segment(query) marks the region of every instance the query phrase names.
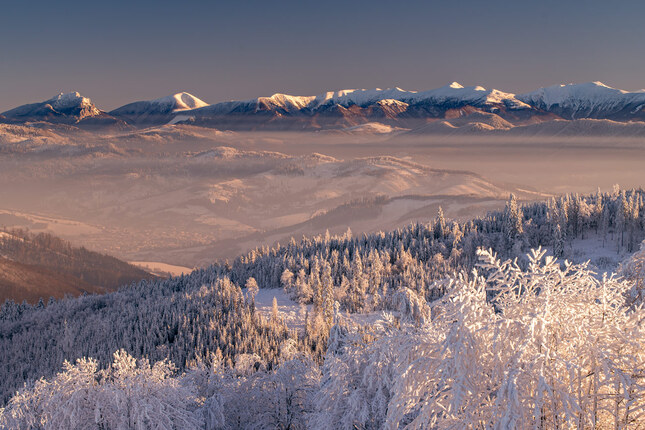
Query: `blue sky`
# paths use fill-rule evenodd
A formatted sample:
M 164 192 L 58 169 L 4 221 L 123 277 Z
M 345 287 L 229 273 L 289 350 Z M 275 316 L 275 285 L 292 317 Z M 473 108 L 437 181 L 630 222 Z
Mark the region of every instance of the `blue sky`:
M 366 88 L 399 86 L 406 89 L 430 89 L 456 81 L 466 85 L 481 85 L 518 93 L 553 84 L 599 80 L 616 87 L 632 90 L 645 88 L 645 2 L 639 1 L 446 1 L 257 1 L 251 0 L 225 1 L 41 1 L 5 2 L 0 9 L 0 111 L 25 103 L 42 100 L 61 92 L 76 90 L 93 99 L 101 108 L 110 109 L 134 100 L 155 98 L 185 90 L 209 102 L 248 98 L 282 92 L 305 96 L 339 88 Z

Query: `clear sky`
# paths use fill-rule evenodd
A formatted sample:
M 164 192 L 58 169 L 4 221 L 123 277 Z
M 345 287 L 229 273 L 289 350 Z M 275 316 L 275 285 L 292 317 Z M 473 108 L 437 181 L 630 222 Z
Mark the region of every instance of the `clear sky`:
M 299 95 L 312 95 L 329 90 L 349 88 L 399 87 L 416 90 L 431 89 L 456 81 L 466 85 L 481 85 L 518 93 L 557 83 L 600 81 L 612 86 L 630 90 L 645 88 L 645 2 L 641 0 L 604 1 L 544 0 L 363 1 L 307 0 L 288 1 L 252 0 L 223 1 L 109 0 L 105 1 L 29 0 L 0 3 L 0 112 L 24 103 L 44 100 L 60 92 L 77 90 L 107 110 L 132 101 L 156 98 L 185 90 L 211 103 L 283 92 Z

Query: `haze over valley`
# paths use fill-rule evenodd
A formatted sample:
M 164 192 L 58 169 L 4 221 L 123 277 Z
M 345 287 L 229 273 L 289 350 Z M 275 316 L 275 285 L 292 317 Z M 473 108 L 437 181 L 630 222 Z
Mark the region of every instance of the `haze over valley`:
M 0 225 L 52 233 L 80 245 L 130 261 L 159 262 L 192 268 L 209 264 L 216 259 L 232 258 L 253 248 L 327 231 L 340 234 L 349 228 L 355 233 L 382 231 L 433 218 L 441 205 L 447 216 L 463 220 L 502 206 L 512 192 L 521 200 L 541 200 L 566 192 L 588 193 L 618 184 L 624 187 L 640 187 L 644 122 L 640 122 L 644 95 L 612 89 L 599 83 L 557 86 L 518 96 L 480 87 L 466 87 L 456 84 L 423 93 L 395 90 L 346 90 L 315 97 L 274 96 L 246 101 L 210 105 L 186 92 L 148 102 L 136 102 L 106 113 L 77 92 L 3 112 L 0 127 L 1 154 Z

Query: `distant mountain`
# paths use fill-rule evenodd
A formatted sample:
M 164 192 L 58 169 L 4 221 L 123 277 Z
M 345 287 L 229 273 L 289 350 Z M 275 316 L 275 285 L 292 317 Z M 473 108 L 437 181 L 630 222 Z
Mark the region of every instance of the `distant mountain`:
M 639 121 L 622 122 L 603 119 L 581 119 L 567 120 L 561 119 L 507 127 L 508 123 L 493 114 L 481 115 L 467 115 L 456 120 L 444 120 L 432 122 L 426 125 L 407 131 L 406 135 L 500 135 L 529 137 L 534 136 L 550 136 L 573 137 L 577 136 L 600 137 L 645 138 L 645 122 Z
M 3 113 L 3 115 L 9 119 L 22 120 L 33 118 L 40 120 L 62 121 L 60 122 L 72 121 L 76 122 L 88 117 L 98 116 L 102 113 L 91 101 L 90 99 L 82 96 L 77 92 L 73 92 L 65 94 L 61 93 L 54 97 L 43 102 L 23 105 Z
M 83 293 L 101 293 L 114 290 L 123 285 L 146 279 L 152 279 L 156 277 L 134 266 L 110 256 L 90 251 L 84 248 L 73 247 L 70 243 L 49 234 L 34 235 L 22 230 L 0 230 L 0 304 L 8 299 L 18 302 L 25 300 L 35 304 L 41 297 L 46 301 L 51 297 L 60 298 L 67 294 L 77 296 Z
M 128 128 L 126 123 L 111 116 L 97 108 L 89 98 L 82 96 L 77 92 L 62 93 L 50 99 L 40 102 L 23 105 L 2 113 L 4 118 L 3 122 L 11 123 L 46 122 L 54 124 L 67 124 L 74 125 L 80 128 Z
M 192 95 L 186 92 L 182 92 L 165 97 L 148 101 L 140 101 L 128 104 L 109 112 L 110 115 L 123 120 L 131 124 L 139 126 L 148 126 L 165 124 L 171 122 L 178 112 L 205 107 L 207 103 Z
M 408 127 L 420 126 L 429 120 L 459 115 L 459 110 L 467 107 L 480 112 L 493 112 L 515 121 L 521 121 L 531 114 L 546 115 L 541 112 L 533 112 L 531 107 L 518 99 L 512 94 L 494 90 L 488 90 L 480 86 L 466 87 L 455 82 L 437 89 L 421 92 L 403 90 L 399 88 L 366 90 L 364 89 L 329 92 L 316 96 L 295 96 L 280 94 L 243 101 L 226 102 L 182 112 L 182 116 L 189 118 L 194 124 L 213 127 L 239 129 L 313 129 L 346 128 L 372 122 L 377 122 L 396 127 Z
M 601 119 L 608 119 L 622 121 L 645 120 L 645 91 L 635 92 L 629 92 L 610 87 L 600 82 L 589 82 L 591 83 L 578 84 L 558 85 L 540 89 L 534 92 L 518 95 L 517 98 L 537 109 L 541 109 L 555 114 L 565 119 L 580 119 L 584 118 Z
M 594 137 L 595 136 L 614 137 L 645 138 L 645 122 L 640 121 L 622 122 L 603 119 L 587 119 L 565 120 L 560 119 L 541 123 L 515 127 L 506 131 L 506 134 L 522 136 L 565 136 L 569 137 L 582 136 Z
M 450 85 L 427 91 L 407 91 L 397 87 L 388 89 L 350 89 L 328 92 L 314 96 L 295 96 L 281 93 L 240 101 L 230 101 L 211 105 L 188 93 L 182 92 L 158 99 L 131 103 L 106 113 L 97 108 L 90 100 L 77 93 L 61 94 L 44 102 L 25 105 L 3 113 L 0 122 L 66 124 L 81 128 L 143 128 L 162 125 L 187 124 L 225 130 L 342 130 L 366 124 L 378 123 L 385 127 L 415 129 L 426 127 L 433 130 L 446 129 L 446 125 L 428 125 L 434 122 L 448 121 L 447 129 L 462 128 L 477 132 L 524 126 L 551 120 L 598 119 L 624 122 L 645 120 L 645 91 L 630 92 L 609 87 L 599 82 L 558 85 L 519 95 L 479 86 L 465 87 L 453 81 Z M 479 116 L 482 120 L 454 123 L 455 118 Z M 492 123 L 490 115 L 496 115 Z

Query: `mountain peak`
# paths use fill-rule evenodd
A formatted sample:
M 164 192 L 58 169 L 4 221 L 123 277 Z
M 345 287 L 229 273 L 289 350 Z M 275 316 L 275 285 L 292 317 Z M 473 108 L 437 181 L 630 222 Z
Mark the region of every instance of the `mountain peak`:
M 49 99 L 42 102 L 32 103 L 20 106 L 3 113 L 3 115 L 12 121 L 46 121 L 75 123 L 87 117 L 92 117 L 101 115 L 101 111 L 95 106 L 89 98 L 81 96 L 77 91 L 66 93 L 61 93 Z
M 61 92 L 56 96 L 44 102 L 49 104 L 56 110 L 63 110 L 75 107 L 88 108 L 92 108 L 97 110 L 93 105 L 90 99 L 82 96 L 78 91 L 72 91 L 74 92 L 65 93 Z
M 71 91 L 73 92 L 65 93 L 61 92 L 56 96 L 55 96 L 48 100 L 49 101 L 62 100 L 71 100 L 80 98 L 84 98 L 80 95 L 80 93 L 76 91 Z
M 599 81 L 577 84 L 563 84 L 542 88 L 535 91 L 517 96 L 520 100 L 538 108 L 548 110 L 567 119 L 588 118 L 620 118 L 626 115 L 630 116 L 640 112 L 645 102 L 645 96 L 641 93 L 622 90 L 611 87 Z
M 459 83 L 455 81 L 448 86 L 449 88 L 458 89 L 463 89 L 464 87 Z
M 187 92 L 180 92 L 168 96 L 153 100 L 149 103 L 155 104 L 172 106 L 174 111 L 193 109 L 204 107 L 210 105 L 191 94 Z

